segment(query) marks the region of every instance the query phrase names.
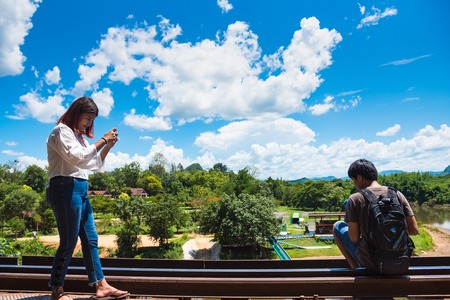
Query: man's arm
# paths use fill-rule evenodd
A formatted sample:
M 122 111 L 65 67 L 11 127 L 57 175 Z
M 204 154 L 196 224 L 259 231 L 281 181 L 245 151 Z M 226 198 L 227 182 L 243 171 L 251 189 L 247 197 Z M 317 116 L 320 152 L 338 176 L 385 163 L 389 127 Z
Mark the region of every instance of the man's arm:
M 350 239 L 353 243 L 357 243 L 359 239 L 360 235 L 359 228 L 359 224 L 356 222 L 348 222 L 348 232 Z
M 412 216 L 407 216 L 406 219 L 408 227 L 408 233 L 411 235 L 417 235 L 419 232 L 418 224 L 417 223 L 414 215 Z

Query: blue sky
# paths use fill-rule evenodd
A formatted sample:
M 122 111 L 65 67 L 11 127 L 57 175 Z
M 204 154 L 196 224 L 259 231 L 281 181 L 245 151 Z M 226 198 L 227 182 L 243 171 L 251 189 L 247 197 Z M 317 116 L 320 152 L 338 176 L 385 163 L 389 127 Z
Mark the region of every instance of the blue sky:
M 120 139 L 107 159 L 107 171 L 137 160 L 145 169 L 156 153 L 162 153 L 169 165 L 199 163 L 207 170 L 220 161 L 236 172 L 248 166 L 259 179 L 273 178 L 292 179 L 323 176 L 345 177 L 350 162 L 363 157 L 373 161 L 379 171 L 397 169 L 407 171 L 443 171 L 450 163 L 450 41 L 449 0 L 376 1 L 224 0 L 162 1 L 76 0 L 0 0 L 0 105 L 2 113 L 0 128 L 0 164 L 9 163 L 17 159 L 22 170 L 32 164 L 46 167 L 46 139 L 55 122 L 75 98 L 84 95 L 93 96 L 101 112 L 95 123 L 95 141 L 113 126 L 118 128 Z

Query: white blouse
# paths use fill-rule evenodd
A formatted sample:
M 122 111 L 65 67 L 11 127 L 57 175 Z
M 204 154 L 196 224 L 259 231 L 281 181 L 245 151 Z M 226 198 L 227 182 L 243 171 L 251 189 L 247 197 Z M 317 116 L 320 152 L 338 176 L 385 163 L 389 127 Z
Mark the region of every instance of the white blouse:
M 104 163 L 96 149 L 95 145 L 91 145 L 84 139 L 79 140 L 71 128 L 64 124 L 61 123 L 54 127 L 47 140 L 47 148 L 49 169 L 48 170 L 48 180 L 56 176 L 69 176 L 84 179 L 88 179 L 89 171 L 95 171 L 102 172 L 103 170 Z

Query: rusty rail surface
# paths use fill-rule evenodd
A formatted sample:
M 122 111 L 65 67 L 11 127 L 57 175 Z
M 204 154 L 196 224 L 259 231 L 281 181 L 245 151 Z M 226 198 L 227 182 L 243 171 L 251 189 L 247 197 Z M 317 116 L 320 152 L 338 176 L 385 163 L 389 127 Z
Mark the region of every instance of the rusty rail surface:
M 240 260 L 224 261 L 202 260 L 128 259 L 102 259 L 105 274 L 109 283 L 134 294 L 150 295 L 154 297 L 199 298 L 297 298 L 304 296 L 357 296 L 401 297 L 410 296 L 450 296 L 450 257 L 414 257 L 408 274 L 401 276 L 381 276 L 373 274 L 364 269 L 350 269 L 344 259 L 304 260 L 280 261 L 276 260 Z M 0 290 L 17 291 L 31 290 L 36 291 L 48 291 L 48 282 L 52 257 L 23 257 L 23 265 L 18 265 L 13 262 L 6 263 L 0 259 Z M 65 284 L 65 290 L 77 293 L 89 293 L 93 290 L 88 285 L 81 257 L 73 259 Z

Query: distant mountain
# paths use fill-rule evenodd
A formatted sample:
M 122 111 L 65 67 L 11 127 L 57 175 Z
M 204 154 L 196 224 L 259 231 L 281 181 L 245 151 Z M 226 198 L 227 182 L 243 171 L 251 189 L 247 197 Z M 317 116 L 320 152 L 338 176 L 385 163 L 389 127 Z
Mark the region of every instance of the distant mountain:
M 197 171 L 201 171 L 203 170 L 202 166 L 198 163 L 194 163 L 185 168 L 185 171 L 188 172 L 195 173 Z
M 383 171 L 378 174 L 381 175 L 385 176 L 399 173 L 404 173 L 404 171 L 400 170 L 385 170 L 387 171 Z
M 308 178 L 304 177 L 300 179 L 292 180 L 289 182 L 301 182 L 303 183 L 310 180 L 315 181 L 319 180 L 326 181 L 330 181 L 338 178 L 334 177 L 335 176 L 327 176 L 325 177 L 320 177 Z
M 290 182 L 301 182 L 303 183 L 310 180 L 314 181 L 319 180 L 326 181 L 330 181 L 338 178 L 331 176 L 327 176 L 325 177 L 320 177 L 308 178 L 304 177 L 300 179 L 291 180 Z M 434 176 L 439 176 L 443 175 L 450 174 L 450 165 L 446 167 L 444 171 L 440 172 L 430 171 L 428 171 L 428 173 Z M 386 176 L 394 174 L 403 173 L 406 171 L 398 170 L 387 170 L 385 171 L 379 172 L 379 175 Z M 343 180 L 349 179 L 346 175 L 345 177 L 339 178 Z M 420 172 L 423 173 L 427 173 L 425 172 Z

